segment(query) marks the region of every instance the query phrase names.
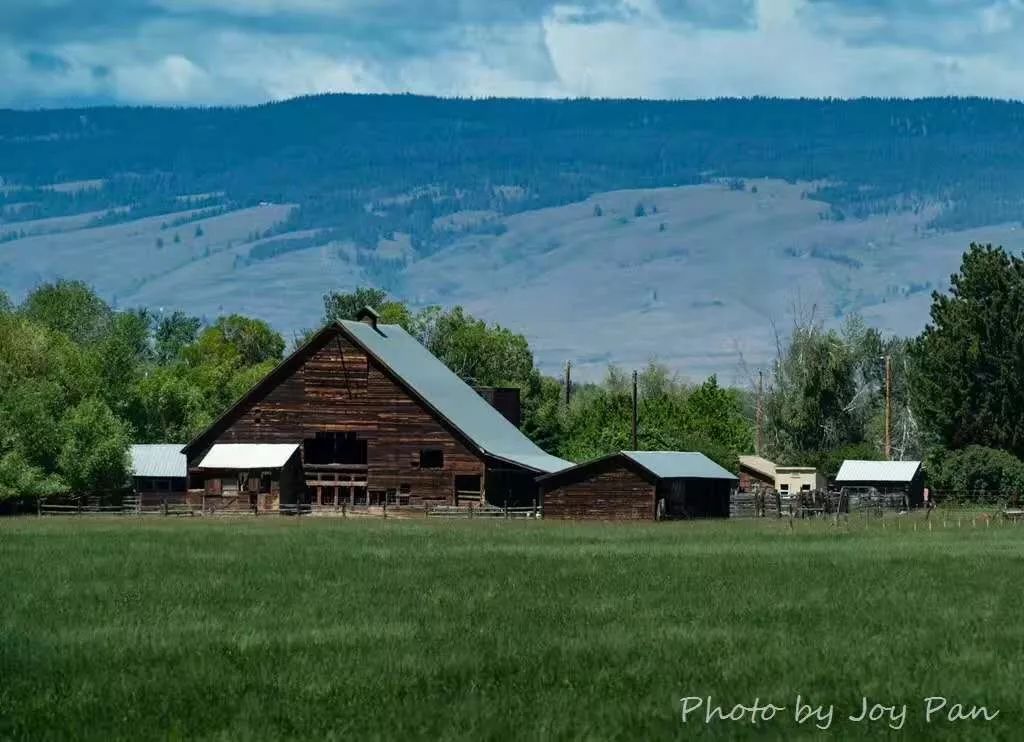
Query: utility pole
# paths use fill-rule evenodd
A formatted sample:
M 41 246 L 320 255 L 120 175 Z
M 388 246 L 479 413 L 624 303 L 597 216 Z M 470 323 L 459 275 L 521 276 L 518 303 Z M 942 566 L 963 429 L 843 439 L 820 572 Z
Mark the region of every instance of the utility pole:
M 763 371 L 759 369 L 758 374 L 758 384 L 756 406 L 756 451 L 757 455 L 763 455 L 763 448 L 764 442 L 763 438 L 764 432 L 763 428 L 764 416 L 763 385 Z
M 636 370 L 634 370 L 632 380 L 632 450 L 638 450 L 638 435 L 637 431 L 638 427 L 638 375 Z
M 571 390 L 571 361 L 566 361 L 565 378 L 565 403 L 568 408 L 570 402 Z
M 884 455 L 886 460 L 891 460 L 891 360 L 891 356 L 887 354 L 884 358 L 885 362 L 885 416 L 884 447 Z

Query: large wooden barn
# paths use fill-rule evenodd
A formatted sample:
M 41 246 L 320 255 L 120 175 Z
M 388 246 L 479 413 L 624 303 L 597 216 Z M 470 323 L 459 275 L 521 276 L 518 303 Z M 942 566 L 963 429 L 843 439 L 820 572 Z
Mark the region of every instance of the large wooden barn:
M 539 477 L 545 518 L 568 519 L 608 519 L 645 520 L 714 517 L 728 517 L 730 494 L 738 479 L 701 453 L 656 451 L 624 451 Z
M 572 464 L 543 452 L 509 420 L 517 418 L 508 393 L 484 390 L 503 410 L 496 409 L 399 326 L 379 323 L 377 314 L 367 308 L 358 320 L 327 324 L 183 449 L 188 461 L 189 497 L 192 504 L 201 499 L 210 508 L 277 510 L 282 504 L 365 505 L 485 502 L 530 505 L 537 496 L 536 475 L 565 468 Z

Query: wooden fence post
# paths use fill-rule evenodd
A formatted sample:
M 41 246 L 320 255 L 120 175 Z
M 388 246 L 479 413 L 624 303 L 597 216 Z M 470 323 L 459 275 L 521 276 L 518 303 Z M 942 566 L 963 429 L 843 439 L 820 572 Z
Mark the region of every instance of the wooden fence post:
M 538 515 L 538 502 L 536 498 L 534 498 L 533 501 L 533 518 L 536 519 Z
M 41 496 L 37 496 L 37 514 L 40 518 L 42 514 L 42 498 Z
M 162 497 L 162 511 L 164 516 L 168 516 L 168 508 L 167 501 L 166 497 Z
M 473 517 L 473 505 L 471 502 L 468 506 L 469 518 L 472 519 Z
M 383 518 L 385 518 L 386 520 L 387 514 L 387 496 L 385 492 L 385 495 L 383 503 Z

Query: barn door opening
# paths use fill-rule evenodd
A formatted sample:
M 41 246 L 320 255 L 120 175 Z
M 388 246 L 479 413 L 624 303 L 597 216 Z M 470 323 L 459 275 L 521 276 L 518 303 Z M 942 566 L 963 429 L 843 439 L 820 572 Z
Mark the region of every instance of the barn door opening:
M 482 497 L 482 489 L 481 487 L 482 479 L 480 475 L 456 475 L 454 478 L 454 497 L 456 505 L 463 504 L 480 504 Z

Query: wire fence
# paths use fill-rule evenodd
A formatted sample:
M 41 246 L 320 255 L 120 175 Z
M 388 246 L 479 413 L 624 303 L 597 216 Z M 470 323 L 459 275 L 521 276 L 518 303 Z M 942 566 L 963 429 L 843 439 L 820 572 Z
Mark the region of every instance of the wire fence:
M 943 511 L 987 512 L 1013 519 L 1024 513 L 1024 497 L 1016 493 L 993 489 L 918 491 L 896 488 L 880 489 L 872 487 L 847 487 L 843 489 L 804 491 L 789 494 L 772 490 L 733 493 L 730 500 L 730 516 L 734 518 L 807 518 L 833 516 L 839 514 L 857 514 L 880 517 L 893 513 Z

